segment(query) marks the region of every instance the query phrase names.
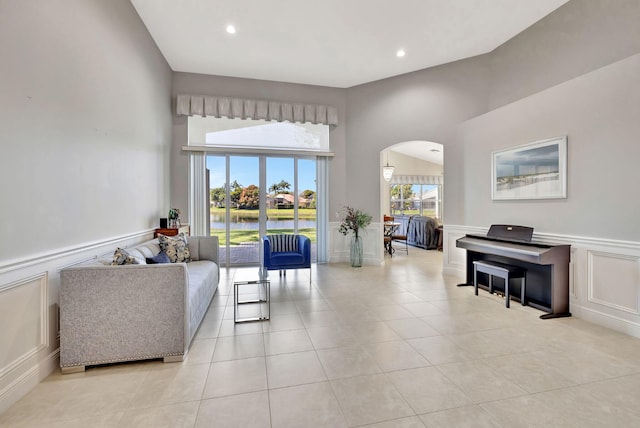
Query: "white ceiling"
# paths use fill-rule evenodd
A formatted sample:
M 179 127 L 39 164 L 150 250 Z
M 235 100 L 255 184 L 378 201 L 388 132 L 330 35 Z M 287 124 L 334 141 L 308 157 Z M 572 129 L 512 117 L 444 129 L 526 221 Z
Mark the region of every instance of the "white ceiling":
M 277 81 L 345 88 L 430 67 L 489 52 L 525 29 L 569 0 L 324 0 L 130 0 L 172 69 L 176 71 Z M 424 141 L 410 141 L 392 146 L 390 150 L 438 164 L 444 163 L 442 145 Z M 224 30 L 231 23 L 238 29 L 236 34 L 230 35 Z M 395 57 L 398 49 L 406 50 L 405 58 Z
M 443 145 L 438 143 L 426 141 L 407 141 L 389 147 L 389 151 L 400 153 L 404 155 L 418 158 L 439 165 L 443 165 Z
M 272 0 L 130 0 L 172 69 L 176 71 L 267 80 L 345 88 L 489 52 L 568 1 L 562 0 Z M 237 27 L 237 34 L 231 35 L 224 30 L 229 23 Z M 397 49 L 405 49 L 406 57 L 395 57 Z

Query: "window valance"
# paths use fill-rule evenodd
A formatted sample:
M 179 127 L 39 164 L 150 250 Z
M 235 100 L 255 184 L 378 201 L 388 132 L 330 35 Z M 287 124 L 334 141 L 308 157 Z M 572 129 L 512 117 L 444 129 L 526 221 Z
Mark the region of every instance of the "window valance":
M 434 185 L 438 185 L 443 184 L 443 177 L 440 175 L 396 175 L 394 174 L 391 179 L 390 184 L 417 184 Z
M 177 114 L 189 116 L 199 115 L 204 117 L 208 116 L 247 119 L 255 119 L 296 122 L 302 123 L 309 122 L 316 124 L 337 125 L 338 121 L 337 107 L 331 106 L 290 103 L 266 100 L 258 100 L 199 95 L 177 95 Z

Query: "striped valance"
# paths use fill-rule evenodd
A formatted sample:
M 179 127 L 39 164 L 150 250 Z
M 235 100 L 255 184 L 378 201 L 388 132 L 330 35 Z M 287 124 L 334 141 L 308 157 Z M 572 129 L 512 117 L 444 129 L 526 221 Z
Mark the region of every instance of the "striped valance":
M 435 176 L 433 175 L 396 175 L 394 174 L 391 179 L 390 184 L 417 184 L 438 185 L 443 184 L 443 177 L 440 175 Z
M 337 125 L 338 121 L 337 108 L 332 106 L 288 103 L 273 101 L 198 95 L 177 95 L 177 115 L 193 116 L 193 115 L 234 118 L 272 120 L 280 122 L 286 121 L 303 123 L 308 122 L 316 124 Z

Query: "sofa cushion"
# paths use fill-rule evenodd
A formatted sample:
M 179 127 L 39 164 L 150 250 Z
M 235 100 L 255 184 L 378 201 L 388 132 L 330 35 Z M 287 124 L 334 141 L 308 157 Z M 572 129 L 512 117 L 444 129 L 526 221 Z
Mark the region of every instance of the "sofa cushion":
M 168 255 L 163 251 L 162 251 L 155 256 L 151 257 L 147 257 L 146 260 L 147 264 L 157 264 L 170 263 L 171 261 Z
M 145 264 L 138 258 L 132 256 L 125 250 L 121 248 L 117 248 L 114 253 L 113 259 L 110 265 L 118 265 L 139 264 Z
M 142 252 L 141 252 L 139 247 L 132 247 L 134 248 L 129 248 L 127 251 L 129 255 L 130 256 L 138 260 L 139 260 L 139 264 L 145 264 L 146 255 Z
M 272 253 L 271 258 L 271 264 L 277 266 L 281 265 L 282 266 L 290 265 L 303 264 L 305 260 L 303 254 L 296 252 L 281 252 L 277 253 Z
M 157 255 L 161 250 L 158 239 L 154 239 L 154 240 L 149 241 L 139 245 L 139 247 L 143 247 L 151 253 L 151 256 Z
M 136 249 L 144 259 L 153 257 L 159 253 L 155 252 L 157 253 L 152 252 L 152 250 L 148 248 L 144 245 L 140 245 L 135 247 L 135 251 Z
M 174 237 L 171 237 L 160 234 L 158 236 L 159 243 L 161 251 L 164 251 L 168 256 L 172 263 L 181 262 L 191 262 L 190 252 L 187 243 L 187 237 L 183 232 Z
M 187 264 L 188 278 L 188 285 L 189 322 L 192 334 L 194 334 L 198 327 L 208 308 L 218 283 L 218 269 L 214 262 L 207 260 L 201 261 L 193 261 Z

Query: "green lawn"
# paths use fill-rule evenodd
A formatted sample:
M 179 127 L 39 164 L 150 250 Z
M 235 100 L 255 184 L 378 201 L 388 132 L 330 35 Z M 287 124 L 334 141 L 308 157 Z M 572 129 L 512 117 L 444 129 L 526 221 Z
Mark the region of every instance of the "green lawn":
M 230 231 L 230 245 L 239 245 L 243 242 L 258 242 L 260 238 L 258 230 L 235 229 Z M 294 209 L 267 209 L 267 216 L 273 220 L 292 220 L 294 217 Z M 257 219 L 259 214 L 259 210 L 230 209 L 230 217 L 235 218 Z M 316 218 L 316 209 L 306 209 L 300 208 L 298 211 L 299 219 L 312 220 Z M 215 229 L 211 231 L 211 236 L 218 236 L 221 246 L 226 246 L 226 240 L 225 231 L 222 229 Z M 309 228 L 307 229 L 299 229 L 299 233 L 309 237 L 312 243 L 316 242 L 316 228 Z M 224 218 L 225 213 L 225 209 L 212 207 L 210 210 L 211 214 L 220 216 Z M 291 229 L 268 229 L 268 233 L 272 234 L 283 233 L 291 233 Z
M 267 209 L 267 217 L 280 220 L 294 219 L 294 209 Z M 238 217 L 252 219 L 257 219 L 259 215 L 259 210 L 241 209 L 231 208 L 229 214 L 233 217 Z M 311 220 L 316 218 L 316 208 L 299 208 L 298 213 L 299 219 L 307 219 Z M 225 216 L 225 208 L 210 207 L 210 213 L 221 216 Z

